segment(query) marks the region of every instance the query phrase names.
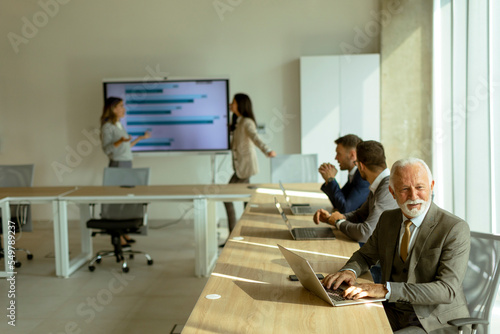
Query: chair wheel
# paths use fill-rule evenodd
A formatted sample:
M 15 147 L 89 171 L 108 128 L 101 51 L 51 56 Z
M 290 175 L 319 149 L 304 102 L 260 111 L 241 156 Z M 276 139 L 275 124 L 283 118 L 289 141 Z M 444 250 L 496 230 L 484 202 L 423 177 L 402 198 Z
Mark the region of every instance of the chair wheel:
M 20 268 L 22 264 L 21 263 L 21 262 L 16 261 L 14 265 L 15 265 L 16 268 Z
M 122 270 L 124 273 L 128 273 L 129 272 L 129 268 L 127 267 L 123 267 Z
M 28 260 L 32 260 L 33 259 L 33 255 L 32 254 L 28 254 L 27 257 Z
M 129 257 L 129 259 L 134 259 L 134 255 L 132 254 L 130 254 Z
M 97 258 L 95 262 L 97 263 L 101 263 L 101 259 L 99 258 L 98 260 Z
M 88 266 L 89 271 L 93 272 L 95 270 L 95 266 Z
M 152 260 L 148 260 L 147 263 L 148 265 L 152 265 L 153 264 L 153 260 L 151 259 Z

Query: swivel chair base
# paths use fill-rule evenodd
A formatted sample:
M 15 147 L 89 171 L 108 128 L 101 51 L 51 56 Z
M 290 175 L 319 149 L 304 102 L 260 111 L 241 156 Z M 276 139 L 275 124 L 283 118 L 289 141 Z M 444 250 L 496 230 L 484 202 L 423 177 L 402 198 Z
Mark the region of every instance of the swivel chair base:
M 33 255 L 29 250 L 22 248 L 14 248 L 15 253 L 16 252 L 21 251 L 26 253 L 27 254 L 27 258 L 28 260 L 32 260 L 33 259 Z M 15 268 L 20 268 L 22 264 L 21 262 L 17 261 L 17 259 L 15 255 L 13 258 Z M 4 250 L 2 249 L 0 249 L 0 259 L 1 259 L 5 256 L 4 254 Z
M 115 257 L 117 262 L 121 262 L 121 267 L 123 272 L 125 273 L 129 272 L 129 268 L 125 255 L 128 255 L 129 259 L 133 259 L 135 254 L 142 254 L 146 257 L 148 265 L 152 265 L 153 261 L 149 254 L 141 251 L 136 251 L 132 250 L 128 247 L 125 247 L 125 249 L 122 248 L 121 254 L 116 254 L 114 250 L 106 250 L 97 252 L 96 256 L 89 262 L 88 268 L 91 272 L 95 270 L 95 263 L 100 264 L 103 257 Z

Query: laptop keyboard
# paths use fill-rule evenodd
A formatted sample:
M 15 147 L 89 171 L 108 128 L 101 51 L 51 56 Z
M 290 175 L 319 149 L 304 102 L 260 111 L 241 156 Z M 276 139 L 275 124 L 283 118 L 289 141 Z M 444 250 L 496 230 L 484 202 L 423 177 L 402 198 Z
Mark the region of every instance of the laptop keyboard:
M 294 229 L 294 234 L 295 232 L 296 237 L 305 238 L 316 238 L 317 236 L 317 234 L 315 230 L 313 229 Z
M 345 290 L 339 287 L 337 290 L 327 289 L 325 288 L 326 291 L 328 295 L 332 300 L 337 301 L 344 301 L 345 299 L 343 296 L 344 291 Z

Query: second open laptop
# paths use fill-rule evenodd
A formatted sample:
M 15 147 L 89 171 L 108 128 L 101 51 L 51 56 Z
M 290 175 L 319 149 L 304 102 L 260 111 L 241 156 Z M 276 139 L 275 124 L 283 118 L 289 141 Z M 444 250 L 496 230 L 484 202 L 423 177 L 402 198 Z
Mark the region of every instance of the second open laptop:
M 291 224 L 276 197 L 274 197 L 275 205 L 278 210 L 290 233 L 295 240 L 304 240 L 327 239 L 334 239 L 336 238 L 331 228 L 329 227 L 310 227 L 292 228 Z
M 318 210 L 322 208 L 323 207 L 314 207 L 307 203 L 299 203 L 301 204 L 292 203 L 289 196 L 288 196 L 284 187 L 281 181 L 279 181 L 279 185 L 282 191 L 288 206 L 292 213 L 292 214 L 297 215 L 312 215 Z
M 303 286 L 305 288 L 332 306 L 342 306 L 360 304 L 383 301 L 386 299 L 384 298 L 363 298 L 355 300 L 347 299 L 343 298 L 343 291 L 349 286 L 346 284 L 342 284 L 337 290 L 325 289 L 325 288 L 317 277 L 309 262 L 305 259 L 293 252 L 278 244 L 278 246 L 285 259 Z

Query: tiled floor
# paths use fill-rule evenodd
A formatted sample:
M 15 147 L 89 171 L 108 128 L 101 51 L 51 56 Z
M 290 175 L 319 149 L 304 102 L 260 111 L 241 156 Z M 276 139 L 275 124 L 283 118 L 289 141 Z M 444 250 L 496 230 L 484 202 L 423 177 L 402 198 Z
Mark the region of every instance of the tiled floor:
M 54 274 L 53 243 L 53 233 L 50 222 L 37 222 L 34 226 L 34 232 L 23 234 L 15 246 L 28 248 L 34 255 L 34 260 L 27 261 L 25 254 L 17 253 L 22 263 L 15 280 L 16 326 L 12 327 L 7 322 L 8 291 L 9 287 L 4 279 L 0 279 L 0 333 L 91 333 L 95 334 L 102 333 L 170 333 L 175 324 L 185 324 L 207 280 L 194 277 L 194 241 L 192 221 L 182 221 L 176 225 L 154 230 L 155 222 L 151 222 L 148 237 L 134 237 L 137 241 L 133 248 L 148 251 L 155 261 L 152 266 L 147 266 L 145 258 L 137 256 L 130 263 L 130 273 L 123 274 L 114 260 L 110 258 L 103 260 L 92 273 L 84 266 L 68 279 L 55 278 Z M 79 237 L 75 223 L 70 231 L 71 254 L 76 254 L 79 249 Z M 97 236 L 94 240 L 94 249 L 109 249 L 109 237 Z

